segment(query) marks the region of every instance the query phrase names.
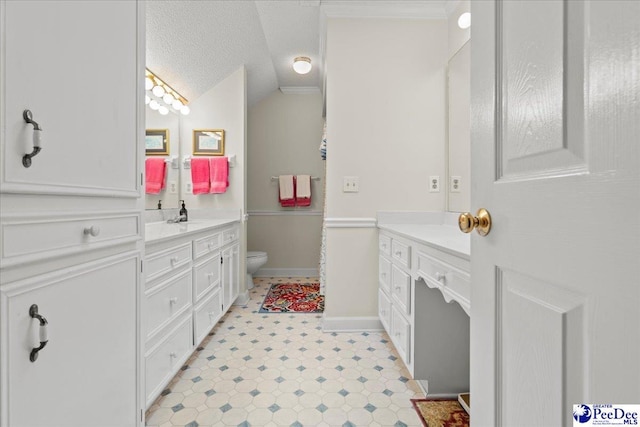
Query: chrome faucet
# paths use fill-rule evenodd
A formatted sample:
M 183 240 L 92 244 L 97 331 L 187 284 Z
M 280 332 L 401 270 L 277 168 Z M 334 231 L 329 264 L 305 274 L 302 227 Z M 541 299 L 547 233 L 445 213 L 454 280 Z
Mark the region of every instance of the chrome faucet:
M 176 223 L 183 222 L 187 221 L 187 216 L 183 214 L 184 215 L 177 215 L 173 218 L 168 219 L 167 222 L 168 223 Z

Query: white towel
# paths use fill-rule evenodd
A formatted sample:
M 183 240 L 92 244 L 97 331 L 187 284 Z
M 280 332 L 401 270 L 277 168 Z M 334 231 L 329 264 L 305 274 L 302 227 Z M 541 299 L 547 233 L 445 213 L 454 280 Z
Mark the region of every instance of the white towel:
M 279 175 L 279 188 L 280 200 L 282 201 L 294 199 L 294 190 L 293 175 Z
M 301 198 L 311 198 L 311 192 L 310 175 L 297 175 L 296 182 L 297 187 L 296 192 L 296 198 L 300 199 Z

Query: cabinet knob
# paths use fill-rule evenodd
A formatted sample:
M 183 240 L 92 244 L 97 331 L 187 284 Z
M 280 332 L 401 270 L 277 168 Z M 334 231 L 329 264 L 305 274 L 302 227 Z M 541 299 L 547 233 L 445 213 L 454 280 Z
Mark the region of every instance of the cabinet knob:
M 401 286 L 395 286 L 395 288 L 398 292 L 399 291 L 401 290 Z
M 176 297 L 172 297 L 174 298 L 170 298 L 169 301 L 170 305 L 172 305 L 177 304 L 178 300 L 178 298 Z
M 436 271 L 435 276 L 436 280 L 439 281 L 445 281 L 446 279 L 446 275 L 445 273 L 437 272 Z
M 382 278 L 386 277 L 386 273 L 384 271 L 382 274 L 381 272 L 381 277 L 384 277 Z
M 169 355 L 172 359 L 177 357 L 177 354 L 175 352 L 171 352 Z
M 401 256 L 402 254 L 402 252 L 400 251 L 396 251 L 395 254 L 397 256 Z
M 170 260 L 170 263 L 173 264 L 177 263 L 179 259 L 177 256 L 176 257 L 172 257 Z
M 96 226 L 92 226 L 90 227 L 85 227 L 83 231 L 83 234 L 86 235 L 90 235 L 94 237 L 98 236 L 100 233 L 100 228 Z

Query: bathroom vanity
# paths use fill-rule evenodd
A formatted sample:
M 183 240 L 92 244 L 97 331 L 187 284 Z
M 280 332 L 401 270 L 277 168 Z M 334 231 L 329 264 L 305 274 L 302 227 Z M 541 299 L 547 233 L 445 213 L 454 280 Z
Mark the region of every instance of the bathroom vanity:
M 469 391 L 470 261 L 470 238 L 457 229 L 457 214 L 442 212 L 412 213 L 379 212 L 378 217 L 379 239 L 379 318 L 408 370 L 429 396 L 450 395 Z
M 186 222 L 169 223 L 165 221 L 149 222 L 145 225 L 145 236 L 146 256 L 144 268 L 145 281 L 142 311 L 145 369 L 145 401 L 148 408 L 238 297 L 240 277 L 240 217 L 219 219 L 197 219 Z

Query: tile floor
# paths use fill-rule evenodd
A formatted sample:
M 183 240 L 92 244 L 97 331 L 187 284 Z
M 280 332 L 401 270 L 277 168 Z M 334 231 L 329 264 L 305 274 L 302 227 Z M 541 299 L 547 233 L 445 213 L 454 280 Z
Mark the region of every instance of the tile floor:
M 233 306 L 147 412 L 146 425 L 159 427 L 182 426 L 290 426 L 294 427 L 307 426 L 422 426 L 409 399 L 424 397 L 399 358 L 386 332 L 356 333 L 322 333 L 320 314 L 263 314 L 258 311 L 271 283 L 315 280 L 307 278 L 255 278 L 255 287 L 250 291 L 251 301 L 245 306 Z

